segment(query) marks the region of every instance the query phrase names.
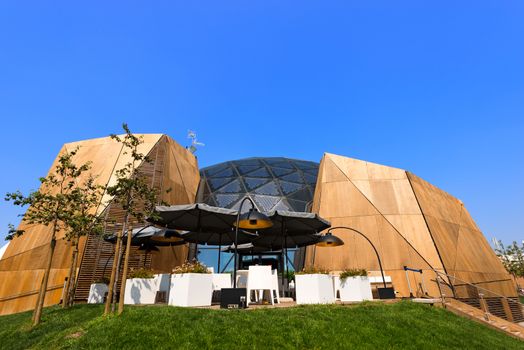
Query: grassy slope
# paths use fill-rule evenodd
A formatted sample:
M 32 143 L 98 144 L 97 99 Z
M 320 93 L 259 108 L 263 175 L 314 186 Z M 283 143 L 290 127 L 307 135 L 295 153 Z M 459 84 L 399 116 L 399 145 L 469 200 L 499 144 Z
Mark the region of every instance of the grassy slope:
M 282 348 L 286 349 L 301 348 L 358 348 L 381 349 L 386 348 L 411 349 L 449 348 L 524 349 L 524 343 L 479 324 L 457 316 L 442 309 L 422 305 L 404 302 L 391 305 L 371 304 L 350 307 L 338 306 L 314 306 L 285 309 L 264 309 L 241 311 L 190 309 L 167 307 L 128 307 L 122 317 L 110 317 L 106 319 L 100 316 L 102 310 L 101 306 L 82 305 L 66 311 L 56 308 L 45 309 L 43 324 L 33 330 L 29 328 L 30 313 L 19 314 L 0 317 L 0 348 L 11 349 L 42 348 L 187 348 Z

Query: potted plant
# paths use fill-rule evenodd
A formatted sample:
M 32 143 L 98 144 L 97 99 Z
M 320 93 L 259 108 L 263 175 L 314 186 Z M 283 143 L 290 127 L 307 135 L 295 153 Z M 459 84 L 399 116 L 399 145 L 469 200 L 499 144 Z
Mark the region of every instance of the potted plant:
M 108 288 L 109 280 L 107 277 L 101 277 L 91 284 L 87 302 L 90 303 L 95 304 L 99 304 L 104 303 L 106 294 L 108 292 Z
M 335 287 L 340 291 L 340 297 L 341 301 L 346 302 L 369 300 L 373 299 L 372 298 L 371 286 L 366 269 L 345 269 L 340 274 L 338 280 L 338 286 Z
M 197 261 L 193 261 L 191 262 L 187 262 L 180 266 L 175 268 L 171 277 L 171 282 L 169 300 L 168 304 L 176 306 L 211 306 L 213 290 L 212 275 L 204 264 Z
M 333 288 L 332 276 L 330 276 L 328 271 L 320 268 L 309 267 L 299 272 L 295 272 L 295 292 L 297 304 L 327 304 L 336 302 Z
M 153 271 L 145 268 L 141 268 L 139 269 L 132 269 L 128 275 L 129 277 L 126 282 L 124 298 L 124 304 L 154 304 L 157 291 L 159 291 L 161 275 L 155 275 Z

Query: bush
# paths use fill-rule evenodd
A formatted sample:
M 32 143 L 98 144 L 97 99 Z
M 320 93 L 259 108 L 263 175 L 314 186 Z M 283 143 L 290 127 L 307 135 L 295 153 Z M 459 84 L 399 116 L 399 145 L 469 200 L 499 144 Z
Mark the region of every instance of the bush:
M 295 275 L 310 274 L 329 274 L 329 270 L 324 269 L 319 267 L 305 267 L 303 270 L 295 272 Z
M 185 262 L 184 264 L 173 269 L 173 273 L 177 274 L 192 273 L 199 273 L 206 274 L 211 272 L 208 270 L 207 266 L 198 261 L 195 260 L 191 262 Z
M 339 276 L 340 280 L 344 280 L 349 277 L 363 276 L 367 276 L 367 271 L 364 269 L 346 269 L 342 271 Z
M 148 269 L 142 268 L 138 269 L 132 269 L 129 273 L 128 278 L 139 278 L 150 279 L 155 277 L 155 275 L 153 271 Z
M 109 285 L 110 281 L 111 280 L 107 277 L 101 277 L 97 279 L 93 282 L 99 284 L 104 284 Z

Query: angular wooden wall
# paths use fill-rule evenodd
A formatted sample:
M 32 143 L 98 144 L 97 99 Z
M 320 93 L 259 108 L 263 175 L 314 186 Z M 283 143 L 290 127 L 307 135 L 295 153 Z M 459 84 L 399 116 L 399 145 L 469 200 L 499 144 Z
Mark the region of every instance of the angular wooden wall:
M 34 307 L 38 290 L 43 274 L 43 267 L 48 255 L 48 246 L 51 236 L 51 228 L 40 225 L 27 226 L 23 223 L 19 226 L 26 231 L 23 236 L 15 238 L 10 244 L 0 262 L 0 315 L 28 310 Z M 143 134 L 144 143 L 140 145 L 139 151 L 155 159 L 152 164 L 143 164 L 144 170 L 154 186 L 160 189 L 173 189 L 167 194 L 163 194 L 163 200 L 171 204 L 193 203 L 199 180 L 198 165 L 194 156 L 167 136 L 159 134 Z M 63 146 L 59 154 L 80 147 L 75 159 L 78 164 L 90 161 L 92 165 L 91 173 L 97 176 L 97 183 L 104 185 L 115 184 L 116 178 L 115 172 L 130 160 L 129 155 L 123 154 L 121 145 L 108 137 L 70 143 Z M 64 232 L 57 234 L 57 246 L 53 261 L 49 284 L 49 290 L 44 304 L 49 305 L 58 303 L 61 298 L 64 280 L 68 273 L 72 251 L 69 243 L 64 240 Z M 167 263 L 172 264 L 173 260 L 169 258 L 174 254 L 170 248 L 169 257 L 166 252 L 160 253 L 156 265 L 160 270 L 167 269 Z M 106 193 L 97 211 L 101 215 L 108 215 L 111 210 L 111 197 Z M 178 255 L 175 263 L 179 264 L 187 254 L 187 246 L 181 246 L 174 248 Z M 80 243 L 80 254 L 87 259 L 84 249 L 86 241 L 84 237 Z M 52 165 L 50 172 L 54 170 L 58 157 Z M 113 214 L 115 220 L 119 215 Z M 149 261 L 154 260 L 150 255 Z
M 456 199 L 433 187 L 433 192 L 422 186 L 420 181 L 414 180 L 414 176 L 403 170 L 326 153 L 321 161 L 312 210 L 330 221 L 333 226 L 349 226 L 362 232 L 374 243 L 381 257 L 386 274 L 392 277 L 395 288 L 401 296 L 409 296 L 409 290 L 403 266 L 424 270 L 423 274 L 429 295 L 440 295 L 433 270 L 449 273 L 450 260 L 458 260 L 462 271 L 469 271 L 469 275 L 459 274 L 466 279 L 472 276 L 471 271 L 475 271 L 476 281 L 482 276 L 493 279 L 506 278 L 502 266 L 469 215 L 462 206 L 449 206 L 448 202 L 452 199 L 459 203 Z M 333 248 L 309 247 L 306 254 L 306 264 L 336 270 L 347 268 L 365 268 L 374 275 L 379 275 L 378 262 L 372 249 L 367 241 L 355 233 L 344 230 L 336 230 L 335 234 L 344 240 L 345 245 Z M 459 224 L 455 232 L 451 227 L 435 224 L 427 214 L 432 209 L 436 218 L 461 218 L 462 232 L 471 234 L 458 239 Z M 409 273 L 411 286 L 420 289 L 421 282 L 421 274 Z M 455 252 L 468 250 L 468 254 L 462 254 L 459 260 Z M 487 257 L 482 261 L 489 266 L 481 266 L 478 256 Z M 479 254 L 476 259 L 472 259 L 474 254 Z M 508 296 L 509 290 L 503 289 Z M 440 191 L 438 197 L 435 191 Z
M 407 173 L 413 188 L 447 273 L 457 279 L 451 278 L 451 282 L 455 285 L 455 294 L 461 298 L 476 297 L 476 291 L 463 285 L 463 280 L 504 296 L 517 296 L 514 282 L 507 272 L 484 236 L 460 200 L 441 190 L 411 173 Z M 493 296 L 489 293 L 483 292 L 486 297 Z

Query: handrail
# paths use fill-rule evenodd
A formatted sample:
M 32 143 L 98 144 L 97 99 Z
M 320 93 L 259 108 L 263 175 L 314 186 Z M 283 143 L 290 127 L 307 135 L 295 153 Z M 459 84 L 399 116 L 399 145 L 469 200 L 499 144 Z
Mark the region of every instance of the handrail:
M 37 294 L 39 293 L 40 289 L 36 290 L 30 291 L 29 292 L 25 292 L 18 294 L 0 298 L 0 302 L 8 301 L 11 300 L 32 295 Z M 63 284 L 58 285 L 52 286 L 47 288 L 46 293 L 50 291 L 55 290 L 62 288 L 63 288 Z
M 452 276 L 445 273 L 439 271 L 433 270 L 437 275 L 437 276 L 443 278 L 439 275 L 443 275 L 449 278 L 452 278 L 459 281 L 463 283 L 462 285 L 469 285 L 478 290 L 482 290 L 498 297 L 506 299 L 508 302 L 512 302 L 517 304 L 518 305 L 522 306 L 522 302 L 518 301 L 518 297 L 517 295 L 517 300 L 514 300 L 505 296 L 490 290 L 471 283 L 467 281 L 461 279 L 455 276 Z M 479 293 L 479 299 L 483 299 L 483 294 Z M 444 298 L 444 296 L 440 290 L 441 294 L 441 297 Z M 439 284 L 438 278 L 437 279 L 437 284 Z M 453 287 L 453 282 L 452 284 L 450 280 L 450 282 Z M 444 280 L 443 282 L 446 284 Z

